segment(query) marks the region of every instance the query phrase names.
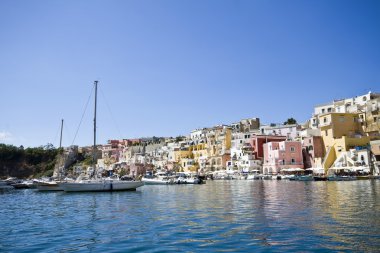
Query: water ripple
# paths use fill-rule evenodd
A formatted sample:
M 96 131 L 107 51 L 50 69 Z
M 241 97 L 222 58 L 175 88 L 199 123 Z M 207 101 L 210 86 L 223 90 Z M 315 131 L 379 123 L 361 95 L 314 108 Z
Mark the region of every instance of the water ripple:
M 376 252 L 380 247 L 380 181 L 321 182 L 261 181 L 210 181 L 205 185 L 145 186 L 136 192 L 69 194 L 61 192 L 43 193 L 30 190 L 7 191 L 0 193 L 1 206 L 0 211 L 0 252 L 6 252 L 179 252 L 252 252 L 337 251 L 355 252 L 359 251 Z

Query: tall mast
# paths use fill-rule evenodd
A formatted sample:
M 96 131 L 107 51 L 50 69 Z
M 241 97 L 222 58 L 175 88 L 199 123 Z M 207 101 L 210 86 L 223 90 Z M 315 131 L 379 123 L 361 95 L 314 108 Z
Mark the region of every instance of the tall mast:
M 59 148 L 63 147 L 62 146 L 62 139 L 63 125 L 64 120 L 62 118 L 61 123 L 61 128 L 60 139 L 60 143 Z
M 97 89 L 98 81 L 94 81 L 95 89 L 95 101 L 94 118 L 94 136 L 93 153 L 93 164 L 95 170 L 96 151 L 96 124 L 97 108 Z

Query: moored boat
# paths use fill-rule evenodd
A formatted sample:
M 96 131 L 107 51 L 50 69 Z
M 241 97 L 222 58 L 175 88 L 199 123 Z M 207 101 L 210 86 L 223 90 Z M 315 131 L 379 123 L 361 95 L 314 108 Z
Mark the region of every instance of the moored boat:
M 329 181 L 352 181 L 357 180 L 357 178 L 353 176 L 345 176 L 331 175 L 333 176 L 328 176 L 327 179 Z
M 146 185 L 163 185 L 174 184 L 174 180 L 169 178 L 159 177 L 150 177 L 152 178 L 146 177 L 144 177 L 140 180 Z
M 289 180 L 294 181 L 313 181 L 314 179 L 312 175 L 310 174 L 308 175 L 297 175 L 289 179 Z
M 327 181 L 327 177 L 325 176 L 314 176 L 313 175 L 314 181 Z
M 60 186 L 60 182 L 55 181 L 51 181 L 35 180 L 34 183 L 35 184 L 38 191 L 63 191 L 62 187 Z
M 184 173 L 180 173 L 177 178 L 176 177 L 175 183 L 180 184 L 200 184 L 204 183 L 201 179 L 196 176 L 192 175 L 188 175 Z
M 261 171 L 257 170 L 252 170 L 248 175 L 246 179 L 249 180 L 257 180 L 262 179 L 262 175 L 258 173 Z
M 66 192 L 89 192 L 112 191 L 135 191 L 139 187 L 143 186 L 145 182 L 139 181 L 132 181 L 122 180 L 118 177 L 98 178 L 94 178 L 90 177 L 90 179 L 83 179 L 80 177 L 74 182 L 63 182 L 58 185 Z M 96 168 L 95 164 L 96 158 L 96 137 L 97 99 L 97 93 L 98 81 L 94 82 L 95 93 L 94 116 L 93 127 L 94 133 L 93 138 L 94 142 L 93 147 L 93 151 L 92 164 L 94 169 L 92 174 L 92 176 L 96 175 Z
M 64 182 L 59 184 L 65 192 L 92 192 L 113 191 L 135 191 L 139 187 L 143 186 L 145 182 L 139 181 L 127 181 L 116 179 L 111 179 L 107 178 L 105 179 L 87 180 L 83 180 L 76 182 Z
M 17 182 L 10 185 L 16 189 L 28 189 L 33 188 L 36 186 L 33 183 L 33 181 L 24 180 L 19 182 Z

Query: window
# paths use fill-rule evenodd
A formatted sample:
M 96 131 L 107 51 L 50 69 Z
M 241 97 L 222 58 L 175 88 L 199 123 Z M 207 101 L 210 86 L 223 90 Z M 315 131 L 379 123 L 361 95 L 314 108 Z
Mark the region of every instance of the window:
M 295 147 L 291 146 L 290 149 L 291 152 L 295 152 Z
M 328 108 L 328 110 L 326 111 L 331 112 L 332 110 L 332 108 Z
M 325 117 L 324 116 L 323 122 L 326 123 L 327 122 L 327 118 Z
M 339 122 L 344 122 L 345 120 L 346 119 L 342 116 L 339 117 Z M 355 119 L 354 120 L 355 122 Z
M 325 109 L 322 109 L 322 113 L 325 113 Z
M 364 96 L 362 100 L 365 101 L 368 99 Z
M 325 135 L 328 136 L 328 130 L 325 130 Z
M 292 165 L 293 164 L 295 164 L 295 159 L 293 157 L 291 160 Z

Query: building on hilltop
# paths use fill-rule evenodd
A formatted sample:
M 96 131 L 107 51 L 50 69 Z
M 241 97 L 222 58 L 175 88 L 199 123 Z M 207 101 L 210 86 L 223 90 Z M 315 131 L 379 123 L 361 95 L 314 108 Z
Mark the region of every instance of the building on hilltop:
M 231 126 L 232 132 L 251 132 L 257 130 L 259 130 L 260 126 L 260 119 L 258 118 L 251 118 L 247 119 L 243 119 L 236 123 L 232 123 Z
M 372 100 L 380 98 L 380 93 L 375 93 L 369 92 L 363 95 L 345 99 L 334 100 L 333 102 L 324 104 L 318 105 L 314 107 L 314 112 L 310 120 L 309 128 L 318 128 L 320 123 L 318 117 L 323 114 L 332 113 L 357 113 L 365 111 L 366 107 L 368 107 L 368 102 Z
M 300 126 L 296 124 L 286 125 L 278 124 L 276 125 L 272 124 L 270 125 L 264 125 L 260 127 L 260 134 L 265 135 L 286 136 L 288 140 L 294 140 L 298 138 L 299 136 L 299 131 L 301 130 L 301 126 Z

